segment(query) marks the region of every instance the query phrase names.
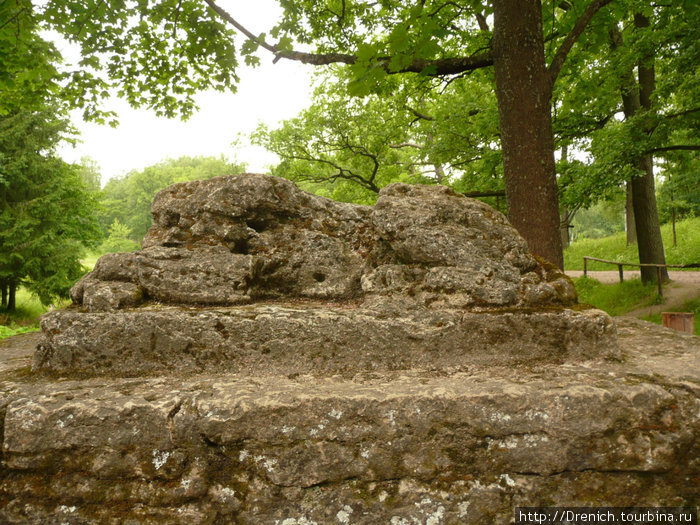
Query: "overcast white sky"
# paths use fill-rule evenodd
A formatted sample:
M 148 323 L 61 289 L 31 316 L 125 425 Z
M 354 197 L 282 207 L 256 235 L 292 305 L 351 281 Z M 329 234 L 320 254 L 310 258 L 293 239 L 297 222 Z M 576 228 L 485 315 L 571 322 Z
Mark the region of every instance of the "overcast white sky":
M 293 117 L 310 103 L 312 67 L 285 60 L 272 64 L 273 55 L 261 54 L 261 64 L 258 68 L 241 67 L 239 71 L 240 82 L 237 93 L 202 92 L 196 99 L 201 110 L 186 122 L 157 117 L 147 109 L 134 110 L 121 100 L 110 100 L 105 107 L 117 111 L 120 124 L 117 128 L 83 122 L 79 111 L 73 112 L 73 123 L 80 130 L 82 143 L 74 147 L 66 146 L 60 152 L 64 159 L 75 163 L 83 156 L 89 156 L 100 165 L 103 185 L 109 178 L 151 165 L 169 157 L 223 154 L 232 160 L 246 163 L 251 172 L 265 172 L 268 165 L 276 162 L 276 157 L 262 148 L 244 144 L 235 147 L 231 144 L 241 134 L 242 141 L 247 143 L 247 135 L 257 127 L 260 121 L 273 126 L 278 122 Z M 258 0 L 246 2 L 222 0 L 221 5 L 235 13 L 241 22 L 255 33 L 267 32 L 282 12 L 275 0 Z M 71 56 L 71 50 L 59 43 L 66 56 Z

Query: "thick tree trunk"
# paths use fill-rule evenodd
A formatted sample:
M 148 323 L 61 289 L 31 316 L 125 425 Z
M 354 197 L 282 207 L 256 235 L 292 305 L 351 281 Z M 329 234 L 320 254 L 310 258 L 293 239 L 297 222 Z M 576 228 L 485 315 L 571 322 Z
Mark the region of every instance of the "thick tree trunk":
M 643 176 L 631 179 L 634 207 L 634 214 L 637 233 L 637 241 L 640 263 L 665 264 L 665 258 L 663 244 L 661 237 L 655 192 L 652 160 L 651 156 L 646 156 L 638 161 L 638 167 L 645 172 Z M 657 277 L 656 267 L 641 267 L 642 282 L 649 282 L 656 281 Z M 669 280 L 667 269 L 663 267 L 661 275 L 663 280 Z
M 7 308 L 8 311 L 14 311 L 16 308 L 16 284 L 13 280 L 8 283 L 8 288 L 9 294 Z
M 0 283 L 1 301 L 0 305 L 3 307 L 7 307 L 8 293 L 7 283 L 3 281 Z
M 626 233 L 627 247 L 637 242 L 635 221 L 634 216 L 634 211 L 631 182 L 627 181 L 625 185 L 626 191 L 625 218 L 626 216 Z
M 499 113 L 500 131 L 509 219 L 525 239 L 534 253 L 563 268 L 563 260 L 555 169 L 553 136 L 551 122 L 551 78 L 545 63 L 540 0 L 493 0 L 494 26 L 492 47 Z
M 637 159 L 636 166 L 644 175 L 635 177 L 630 181 L 639 259 L 641 264 L 665 264 L 665 258 L 659 223 L 654 184 L 653 165 L 653 159 L 649 154 Z M 651 95 L 654 89 L 653 57 L 645 60 L 639 64 L 639 84 L 635 81 L 633 71 L 627 71 L 622 78 L 622 84 L 621 93 L 625 118 L 630 120 L 642 107 L 651 108 Z M 641 267 L 641 277 L 643 282 L 651 282 L 657 280 L 657 273 L 655 267 Z M 622 46 L 622 36 L 617 26 L 613 26 L 610 33 L 611 41 L 612 49 Z M 669 280 L 667 268 L 663 268 L 661 274 L 662 280 Z M 635 27 L 643 27 L 638 20 L 638 15 L 635 15 Z
M 646 263 L 665 264 L 665 256 L 658 215 L 653 168 L 653 157 L 649 155 L 640 159 L 640 168 L 643 168 L 645 175 L 632 181 L 633 191 L 633 202 L 635 206 L 635 217 L 640 263 Z M 643 57 L 638 64 L 639 92 L 639 99 L 641 107 L 647 110 L 652 110 L 652 95 L 655 89 L 654 55 Z M 642 268 L 642 282 L 649 282 L 657 279 L 655 268 Z M 634 14 L 635 28 L 644 28 L 650 25 L 649 19 L 642 15 Z M 663 267 L 661 275 L 662 279 L 668 282 L 669 278 L 667 268 Z M 639 215 L 643 215 L 640 220 Z

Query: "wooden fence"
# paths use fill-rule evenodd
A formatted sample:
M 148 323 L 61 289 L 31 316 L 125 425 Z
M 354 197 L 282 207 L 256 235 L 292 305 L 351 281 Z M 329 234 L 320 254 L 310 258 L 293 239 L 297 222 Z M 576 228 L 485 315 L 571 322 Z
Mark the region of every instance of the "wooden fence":
M 665 267 L 668 268 L 696 268 L 700 267 L 700 263 L 696 263 L 683 265 L 672 265 L 648 263 L 631 263 L 607 260 L 588 256 L 583 256 L 583 273 L 587 278 L 587 262 L 588 260 L 611 264 L 618 266 L 620 281 L 622 283 L 624 279 L 623 272 L 623 266 L 640 267 L 656 267 L 658 291 L 659 296 L 663 297 L 662 281 L 661 276 L 661 269 Z

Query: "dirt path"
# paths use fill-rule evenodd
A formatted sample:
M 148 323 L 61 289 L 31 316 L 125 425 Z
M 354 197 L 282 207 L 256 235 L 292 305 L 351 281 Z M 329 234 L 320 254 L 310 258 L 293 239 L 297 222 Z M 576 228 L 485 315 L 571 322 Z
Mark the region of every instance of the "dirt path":
M 669 275 L 672 282 L 664 287 L 664 300 L 662 304 L 647 306 L 628 312 L 623 316 L 634 317 L 648 316 L 680 307 L 683 303 L 700 295 L 700 271 L 670 271 Z M 619 282 L 619 275 L 617 271 L 589 271 L 588 276 L 608 285 Z M 640 277 L 639 271 L 624 271 L 624 279 L 635 279 Z M 566 271 L 570 277 L 579 277 L 583 275 L 583 271 Z
M 32 332 L 30 333 L 17 335 L 1 340 L 0 341 L 0 373 L 5 371 L 19 368 L 31 365 L 34 351 L 41 338 L 41 332 Z

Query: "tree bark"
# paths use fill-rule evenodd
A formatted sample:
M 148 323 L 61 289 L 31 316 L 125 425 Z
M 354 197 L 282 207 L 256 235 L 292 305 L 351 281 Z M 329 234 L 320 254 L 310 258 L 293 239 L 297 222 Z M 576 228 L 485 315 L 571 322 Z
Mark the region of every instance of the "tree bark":
M 3 281 L 0 283 L 1 301 L 0 305 L 3 307 L 7 307 L 8 293 L 7 283 Z
M 640 159 L 639 164 L 645 175 L 632 180 L 633 198 L 640 263 L 666 264 L 663 243 L 661 235 L 655 191 L 655 183 L 653 169 L 653 157 L 650 153 Z M 649 112 L 652 108 L 652 95 L 655 89 L 654 56 L 644 56 L 638 64 L 639 92 L 639 98 L 640 106 Z M 642 282 L 651 282 L 658 278 L 654 267 L 641 268 Z M 650 25 L 649 19 L 641 14 L 634 14 L 634 20 L 635 28 L 644 28 Z M 668 270 L 664 266 L 661 273 L 661 278 L 665 281 L 669 280 Z
M 563 268 L 562 237 L 558 234 L 560 223 L 555 168 L 551 113 L 552 80 L 545 63 L 540 0 L 493 0 L 494 25 L 492 45 L 499 115 L 500 131 L 509 220 L 527 241 L 532 252 Z
M 8 285 L 8 289 L 9 293 L 7 308 L 8 311 L 14 311 L 16 308 L 16 283 L 13 281 L 9 281 Z
M 659 223 L 655 192 L 652 159 L 649 155 L 638 160 L 638 167 L 644 172 L 644 176 L 636 177 L 631 181 L 634 207 L 634 214 L 637 233 L 637 243 L 640 263 L 665 264 L 665 258 Z M 643 282 L 652 282 L 658 280 L 655 267 L 641 267 L 641 277 Z M 668 271 L 664 266 L 661 273 L 661 278 L 665 281 L 669 280 Z
M 665 264 L 665 258 L 659 223 L 654 184 L 653 159 L 651 155 L 645 155 L 636 160 L 635 166 L 643 173 L 640 177 L 635 177 L 630 181 L 639 259 L 641 264 Z M 645 57 L 638 66 L 639 74 L 639 83 L 635 82 L 633 71 L 626 71 L 622 79 L 621 93 L 625 118 L 630 119 L 643 108 L 651 109 L 651 95 L 654 89 L 653 57 Z M 656 267 L 641 267 L 641 276 L 643 283 L 657 281 Z M 622 46 L 622 36 L 617 26 L 612 26 L 610 35 L 612 49 Z M 661 273 L 662 280 L 669 281 L 668 270 L 664 267 Z M 645 27 L 638 24 L 638 15 L 635 15 L 635 27 Z M 642 106 L 642 100 L 646 105 Z
M 626 235 L 627 247 L 637 242 L 635 221 L 634 214 L 634 209 L 632 195 L 632 189 L 631 182 L 629 181 L 625 183 L 626 193 L 625 214 L 626 218 Z

